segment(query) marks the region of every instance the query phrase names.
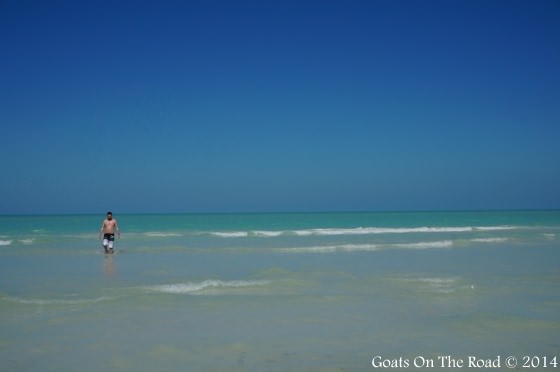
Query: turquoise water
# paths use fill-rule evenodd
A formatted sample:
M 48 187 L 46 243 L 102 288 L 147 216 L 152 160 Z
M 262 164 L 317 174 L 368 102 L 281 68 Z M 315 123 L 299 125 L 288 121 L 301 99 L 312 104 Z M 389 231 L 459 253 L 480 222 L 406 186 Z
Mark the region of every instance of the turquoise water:
M 123 237 L 116 241 L 117 255 L 105 256 L 97 236 L 103 215 L 53 216 L 0 216 L 0 371 L 186 371 L 289 371 L 371 370 L 374 355 L 390 359 L 423 357 L 437 360 L 438 356 L 494 358 L 512 356 L 560 357 L 560 211 L 511 211 L 503 212 L 409 212 L 380 213 L 117 215 Z

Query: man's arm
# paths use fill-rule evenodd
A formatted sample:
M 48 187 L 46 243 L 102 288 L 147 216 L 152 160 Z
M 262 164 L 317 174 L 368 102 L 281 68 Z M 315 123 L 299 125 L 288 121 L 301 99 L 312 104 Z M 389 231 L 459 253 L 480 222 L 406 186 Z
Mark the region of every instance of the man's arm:
M 104 226 L 104 220 L 101 225 L 100 231 L 99 234 L 99 238 L 100 240 L 103 234 Z

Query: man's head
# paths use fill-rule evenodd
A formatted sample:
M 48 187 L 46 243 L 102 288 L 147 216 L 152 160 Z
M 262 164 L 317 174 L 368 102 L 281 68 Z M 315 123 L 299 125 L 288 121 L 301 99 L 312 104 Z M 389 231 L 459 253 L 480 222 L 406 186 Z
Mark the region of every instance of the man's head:
M 107 219 L 110 220 L 112 219 L 112 212 L 110 211 L 108 212 L 107 213 Z

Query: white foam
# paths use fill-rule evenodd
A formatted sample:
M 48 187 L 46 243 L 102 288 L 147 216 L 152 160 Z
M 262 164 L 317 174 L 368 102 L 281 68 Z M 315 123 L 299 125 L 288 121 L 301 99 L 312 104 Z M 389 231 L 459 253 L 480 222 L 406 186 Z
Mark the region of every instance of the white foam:
M 28 238 L 30 239 L 20 239 L 19 242 L 23 244 L 28 245 L 32 244 L 34 240 L 33 238 Z
M 40 305 L 67 305 L 88 304 L 100 302 L 110 300 L 114 297 L 101 297 L 89 299 L 32 299 L 28 299 L 17 297 L 1 297 L 4 299 L 9 301 L 23 304 Z
M 462 226 L 440 227 L 420 226 L 422 227 L 366 227 L 344 228 L 321 228 L 294 230 L 266 230 L 244 231 L 216 232 L 210 232 L 211 235 L 226 238 L 236 238 L 253 236 L 266 238 L 269 237 L 277 237 L 283 235 L 294 235 L 303 237 L 308 236 L 326 236 L 349 235 L 391 234 L 426 233 L 451 233 L 481 231 L 495 231 L 516 229 L 512 226 Z
M 357 228 L 334 228 L 320 229 L 300 230 L 294 231 L 295 234 L 300 236 L 317 235 L 357 235 L 380 234 L 395 234 L 418 233 L 456 232 L 465 232 L 472 231 L 473 227 L 423 227 L 401 228 L 368 227 L 359 227 Z
M 281 247 L 280 251 L 288 253 L 324 253 L 343 252 L 366 251 L 374 251 L 379 249 L 378 245 L 370 244 L 347 244 L 345 245 L 316 246 L 304 247 L 282 248 Z
M 236 232 L 212 232 L 211 234 L 215 236 L 226 238 L 235 237 L 246 237 L 249 235 L 248 232 L 238 231 Z
M 7 246 L 12 244 L 13 240 L 0 240 L 0 246 Z
M 209 288 L 237 288 L 259 286 L 268 284 L 268 281 L 232 281 L 210 280 L 206 280 L 201 282 L 195 282 L 160 285 L 148 286 L 144 288 L 150 291 L 163 293 L 176 294 L 195 294 Z
M 417 281 L 422 283 L 426 283 L 433 286 L 439 287 L 443 286 L 447 286 L 455 284 L 458 280 L 454 278 L 418 278 Z
M 398 248 L 417 249 L 441 248 L 448 248 L 453 246 L 453 241 L 449 240 L 446 240 L 442 241 L 421 242 L 411 243 L 398 243 L 391 245 Z
M 485 231 L 493 231 L 508 230 L 512 230 L 517 228 L 513 226 L 479 226 L 475 227 L 476 230 Z
M 447 294 L 455 292 L 458 289 L 457 284 L 458 280 L 455 278 L 419 278 L 410 281 L 421 283 L 422 285 L 427 285 L 430 290 L 435 292 Z
M 209 234 L 216 236 L 226 238 L 236 238 L 253 236 L 254 237 L 261 237 L 265 238 L 274 237 L 278 237 L 290 231 L 276 230 L 255 230 L 253 231 L 242 231 L 220 232 L 212 232 Z
M 279 251 L 287 253 L 331 253 L 336 252 L 337 248 L 337 246 L 312 246 L 308 247 L 302 247 L 284 248 L 280 248 Z
M 323 228 L 317 229 L 297 230 L 293 233 L 299 236 L 320 235 L 356 235 L 379 234 L 396 234 L 419 233 L 444 233 L 465 232 L 469 232 L 477 230 L 483 231 L 508 230 L 515 229 L 515 227 L 509 226 L 484 226 L 444 227 L 432 227 L 425 226 L 421 227 L 399 227 L 395 228 L 387 227 L 369 227 L 347 228 Z
M 470 240 L 473 242 L 492 243 L 500 243 L 505 242 L 509 240 L 508 238 L 500 237 L 496 237 L 492 238 L 475 238 Z
M 340 250 L 349 252 L 358 251 L 375 251 L 379 249 L 378 245 L 372 244 L 346 244 L 348 245 L 344 245 L 340 246 Z
M 253 235 L 260 237 L 275 237 L 279 236 L 283 234 L 283 231 L 254 231 Z
M 145 235 L 151 237 L 178 237 L 182 235 L 178 233 L 173 233 L 155 232 L 146 232 Z
M 442 241 L 416 242 L 417 243 L 399 243 L 383 245 L 371 244 L 356 244 L 334 245 L 301 247 L 281 248 L 277 250 L 287 253 L 324 253 L 345 252 L 376 251 L 387 248 L 421 249 L 440 248 L 448 248 L 453 246 L 453 242 L 450 240 L 444 240 Z

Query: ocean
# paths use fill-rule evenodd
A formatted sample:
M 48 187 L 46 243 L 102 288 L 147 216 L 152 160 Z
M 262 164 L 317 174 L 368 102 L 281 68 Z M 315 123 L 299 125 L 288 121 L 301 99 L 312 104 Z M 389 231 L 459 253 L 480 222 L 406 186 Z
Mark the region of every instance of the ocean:
M 222 214 L 120 214 L 114 211 L 123 235 L 115 243 L 116 255 L 104 255 L 98 233 L 104 215 L 0 216 L 0 371 L 317 371 L 420 370 L 456 368 L 558 370 L 560 359 L 560 211 L 406 212 Z

